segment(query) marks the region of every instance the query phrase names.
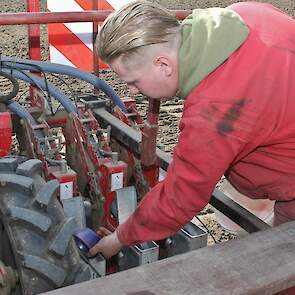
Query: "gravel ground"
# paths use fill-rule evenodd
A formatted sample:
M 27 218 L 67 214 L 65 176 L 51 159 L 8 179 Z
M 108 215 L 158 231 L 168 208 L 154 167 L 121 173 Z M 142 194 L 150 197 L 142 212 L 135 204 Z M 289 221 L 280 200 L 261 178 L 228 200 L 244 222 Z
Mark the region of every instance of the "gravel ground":
M 178 128 L 178 124 L 181 114 L 183 101 L 177 98 L 163 103 L 161 109 L 159 127 L 158 142 L 164 145 L 165 151 L 172 152 L 177 140 Z M 27 30 L 26 26 L 1 26 L 0 29 L 0 52 L 5 55 L 13 56 L 21 58 L 28 58 L 28 49 Z M 239 1 L 227 0 L 186 0 L 182 1 L 174 0 L 160 0 L 154 1 L 161 4 L 170 9 L 187 9 L 213 7 L 218 6 L 223 7 Z M 221 228 L 216 222 L 214 216 L 214 212 L 210 206 L 207 206 L 200 216 L 218 241 L 223 241 L 236 237 Z M 129 94 L 126 85 L 120 81 L 111 71 L 101 71 L 101 78 L 108 82 L 119 94 L 125 96 Z M 0 0 L 0 6 L 1 12 L 21 12 L 26 11 L 26 1 L 18 1 Z M 295 17 L 295 0 L 266 0 L 258 2 L 267 2 L 272 4 L 283 10 L 290 15 Z M 45 24 L 41 26 L 42 37 L 41 41 L 42 53 L 42 59 L 47 60 L 48 56 L 47 33 Z M 71 80 L 69 82 L 72 88 L 77 92 L 86 92 L 90 91 L 90 87 L 79 81 Z M 146 110 L 147 104 L 146 100 L 141 96 L 136 96 L 139 111 L 144 115 Z M 25 97 L 28 92 L 27 85 L 21 84 L 20 96 Z M 5 84 L 0 81 L 0 92 L 5 91 Z M 45 0 L 40 1 L 42 10 L 45 10 Z M 208 244 L 212 244 L 211 237 Z

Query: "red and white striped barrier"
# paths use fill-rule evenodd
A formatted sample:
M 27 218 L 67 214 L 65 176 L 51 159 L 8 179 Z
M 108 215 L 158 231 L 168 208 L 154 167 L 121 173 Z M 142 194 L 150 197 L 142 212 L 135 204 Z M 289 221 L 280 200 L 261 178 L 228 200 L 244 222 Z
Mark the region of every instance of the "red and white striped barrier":
M 84 70 L 93 71 L 93 24 L 90 22 L 82 22 L 80 23 L 56 23 L 48 24 L 48 32 L 50 55 L 50 61 L 53 62 L 73 66 Z M 89 0 L 47 0 L 47 9 L 51 12 L 81 12 L 93 9 L 93 1 Z M 99 10 L 117 10 L 126 4 L 134 0 L 97 0 L 97 5 Z

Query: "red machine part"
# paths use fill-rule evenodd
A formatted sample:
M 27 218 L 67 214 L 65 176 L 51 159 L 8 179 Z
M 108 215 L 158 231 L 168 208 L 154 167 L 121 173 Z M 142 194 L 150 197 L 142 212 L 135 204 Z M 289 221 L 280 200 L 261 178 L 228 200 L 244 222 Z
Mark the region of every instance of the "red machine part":
M 64 134 L 66 139 L 67 159 L 69 164 L 76 171 L 80 171 L 79 176 L 77 180 L 80 192 L 84 195 L 87 194 L 92 201 L 93 216 L 93 225 L 95 229 L 98 226 L 103 225 L 107 227 L 111 230 L 115 229 L 118 223 L 111 213 L 111 206 L 115 197 L 115 190 L 123 187 L 127 185 L 127 163 L 117 160 L 118 154 L 113 152 L 109 145 L 109 140 L 107 134 L 107 130 L 102 129 L 94 117 L 90 109 L 86 110 L 82 108 L 79 111 L 79 116 L 76 114 L 70 114 L 67 125 L 64 129 Z
M 121 161 L 115 162 L 108 160 L 103 164 L 99 168 L 101 174 L 100 181 L 100 186 L 101 192 L 104 197 L 104 214 L 102 224 L 111 230 L 115 230 L 118 225 L 118 220 L 112 215 L 111 211 L 111 207 L 116 195 L 115 190 L 125 187 L 127 184 L 127 164 Z
M 11 117 L 9 112 L 2 112 L 4 113 L 0 113 L 0 139 L 1 137 L 0 144 L 0 157 L 7 156 L 10 152 L 12 140 L 12 126 Z
M 149 107 L 147 115 L 147 120 L 144 126 L 142 134 L 142 148 L 141 161 L 145 175 L 148 182 L 151 187 L 155 186 L 158 182 L 159 173 L 159 169 L 157 161 L 156 150 L 157 139 L 158 123 L 160 105 L 160 101 L 153 99 L 149 99 Z
M 60 190 L 59 194 L 60 200 L 71 198 L 80 194 L 78 193 L 77 180 L 77 173 L 71 169 L 66 167 L 66 161 L 64 170 L 59 167 L 50 167 L 49 170 L 49 179 L 56 179 L 59 181 L 60 185 Z
M 146 123 L 136 109 L 136 103 L 134 99 L 130 98 L 124 98 L 123 101 L 128 112 L 124 114 L 120 109 L 115 109 L 114 114 L 117 117 L 123 122 L 132 127 L 140 130 L 142 135 L 141 156 L 138 160 L 131 151 L 126 146 L 125 151 L 125 156 L 124 160 L 128 163 L 129 170 L 133 170 L 133 174 L 135 178 L 137 191 L 140 199 L 148 192 L 150 188 L 154 186 L 158 183 L 159 175 L 159 166 L 157 162 L 156 151 L 156 147 L 160 102 L 159 100 L 149 99 L 149 108 L 147 114 L 147 118 Z M 121 145 L 121 154 L 123 157 L 123 151 L 124 149 Z

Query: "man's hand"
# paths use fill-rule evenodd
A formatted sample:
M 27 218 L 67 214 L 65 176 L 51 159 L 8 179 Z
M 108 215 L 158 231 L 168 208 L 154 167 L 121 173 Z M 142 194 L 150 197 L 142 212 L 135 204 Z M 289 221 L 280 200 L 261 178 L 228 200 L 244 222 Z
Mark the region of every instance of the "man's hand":
M 101 253 L 105 258 L 109 258 L 114 255 L 118 253 L 123 246 L 123 245 L 119 240 L 115 231 L 114 234 L 105 228 L 100 228 L 98 232 L 96 232 L 100 235 L 104 236 L 95 246 L 90 249 L 89 253 L 93 256 L 97 254 L 97 253 Z

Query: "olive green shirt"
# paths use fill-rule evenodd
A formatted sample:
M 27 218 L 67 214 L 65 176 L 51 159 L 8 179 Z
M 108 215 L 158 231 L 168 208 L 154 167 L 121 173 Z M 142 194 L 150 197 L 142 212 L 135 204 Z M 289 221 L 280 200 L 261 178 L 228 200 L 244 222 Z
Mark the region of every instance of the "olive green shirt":
M 223 8 L 209 8 L 207 9 L 195 9 L 192 14 L 183 21 L 181 25 L 182 42 L 179 53 L 179 90 L 177 95 L 184 99 L 190 92 L 194 88 L 205 78 L 227 59 L 246 39 L 250 31 L 240 16 L 235 12 L 229 9 Z

